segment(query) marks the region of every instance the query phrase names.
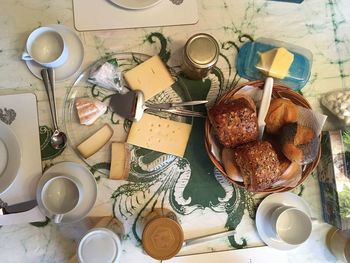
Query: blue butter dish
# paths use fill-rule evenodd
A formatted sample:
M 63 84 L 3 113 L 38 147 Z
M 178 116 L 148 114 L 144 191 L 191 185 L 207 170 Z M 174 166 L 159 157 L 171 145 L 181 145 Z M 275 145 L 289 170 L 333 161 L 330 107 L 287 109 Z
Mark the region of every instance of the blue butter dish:
M 280 60 L 285 58 L 285 51 L 293 58 L 289 61 L 288 68 L 286 68 L 285 74 L 279 75 L 281 78 L 273 78 L 277 82 L 283 84 L 296 91 L 301 90 L 306 84 L 310 77 L 313 54 L 307 49 L 284 42 L 266 38 L 260 38 L 255 41 L 246 43 L 241 47 L 236 59 L 236 66 L 238 74 L 242 77 L 249 80 L 256 80 L 265 79 L 268 74 L 268 68 L 266 71 L 262 70 L 261 66 L 270 63 L 265 61 L 262 64 L 262 54 L 275 54 L 274 50 L 284 50 L 279 57 Z M 285 63 L 283 61 L 282 63 L 274 64 L 274 68 L 282 68 Z

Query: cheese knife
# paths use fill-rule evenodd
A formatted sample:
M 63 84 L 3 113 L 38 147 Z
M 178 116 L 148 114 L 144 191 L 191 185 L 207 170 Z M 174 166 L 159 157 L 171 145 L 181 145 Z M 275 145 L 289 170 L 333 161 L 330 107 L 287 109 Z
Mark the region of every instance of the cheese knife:
M 1 201 L 0 215 L 4 215 L 9 214 L 19 213 L 27 211 L 37 206 L 37 201 L 35 200 L 29 200 L 31 201 L 27 201 L 11 205 L 7 205 L 5 202 Z

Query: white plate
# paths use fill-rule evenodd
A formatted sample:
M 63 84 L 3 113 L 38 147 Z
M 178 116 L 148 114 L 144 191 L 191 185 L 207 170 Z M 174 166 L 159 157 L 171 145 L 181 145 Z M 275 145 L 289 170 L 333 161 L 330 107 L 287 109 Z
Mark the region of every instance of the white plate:
M 144 9 L 149 8 L 156 5 L 162 1 L 163 0 L 109 0 L 113 3 L 119 6 L 120 7 L 128 9 L 135 9 L 133 10 Z
M 94 177 L 88 169 L 79 164 L 71 162 L 61 162 L 49 168 L 43 175 L 38 183 L 36 196 L 37 198 L 39 208 L 47 217 L 51 218 L 52 216 L 44 207 L 40 197 L 44 184 L 49 180 L 59 173 L 69 177 L 77 179 L 82 184 L 83 192 L 82 200 L 78 204 L 75 208 L 64 216 L 61 222 L 64 223 L 70 223 L 78 221 L 84 218 L 90 211 L 93 207 L 95 203 L 97 196 L 97 185 Z
M 21 151 L 20 146 L 18 140 L 16 136 L 9 126 L 0 121 L 0 140 L 2 152 L 1 150 L 0 155 L 0 162 L 2 162 L 0 170 L 0 193 L 5 192 L 12 184 L 18 173 L 21 161 Z
M 283 250 L 289 250 L 298 247 L 298 245 L 291 245 L 284 242 L 276 238 L 270 225 L 270 218 L 273 211 L 278 207 L 282 205 L 291 206 L 295 207 L 301 210 L 307 214 L 311 217 L 311 211 L 309 206 L 302 198 L 295 194 L 288 192 L 278 193 L 272 194 L 266 197 L 260 204 L 257 210 L 256 217 L 256 224 L 257 230 L 261 238 L 267 245 L 276 249 Z
M 68 28 L 62 25 L 54 24 L 55 25 L 50 25 L 46 26 L 56 29 L 62 35 L 68 47 L 68 58 L 66 62 L 62 66 L 55 68 L 55 73 L 56 81 L 62 81 L 68 78 L 78 71 L 82 63 L 84 55 L 84 49 L 82 43 L 80 39 L 75 32 Z M 33 61 L 25 61 L 28 68 L 37 78 L 42 79 L 40 71 L 44 67 Z

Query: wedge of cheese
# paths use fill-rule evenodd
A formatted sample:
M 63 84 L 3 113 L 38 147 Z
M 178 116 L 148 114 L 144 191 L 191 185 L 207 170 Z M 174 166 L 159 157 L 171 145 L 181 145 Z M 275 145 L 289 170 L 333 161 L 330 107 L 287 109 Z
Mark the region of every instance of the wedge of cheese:
M 115 180 L 123 180 L 127 179 L 129 174 L 130 168 L 130 151 L 126 143 L 113 142 L 111 146 L 111 164 L 109 178 Z
M 257 68 L 263 72 L 268 76 L 280 79 L 284 79 L 288 74 L 289 69 L 294 59 L 294 55 L 286 49 L 282 47 L 278 48 L 275 48 L 260 54 L 260 61 L 258 65 L 257 64 Z
M 88 138 L 82 142 L 82 143 L 77 146 L 77 149 L 81 154 L 84 158 L 88 158 L 94 154 L 98 151 L 109 141 L 113 134 L 113 129 L 107 124 L 105 124 L 105 125 Z
M 189 124 L 172 121 L 167 119 L 161 118 L 157 116 L 145 113 L 142 118 L 139 122 L 133 122 L 127 139 L 127 143 L 131 144 L 152 150 L 183 157 L 187 144 L 190 134 L 192 126 Z
M 84 125 L 91 125 L 101 116 L 106 112 L 107 108 L 105 104 L 100 101 L 90 98 L 78 98 L 75 103 L 75 107 L 76 107 L 80 123 Z
M 131 89 L 136 90 L 141 90 L 144 94 L 145 100 L 147 100 L 155 95 L 171 86 L 174 82 L 174 80 L 163 62 L 160 57 L 156 55 L 137 66 L 128 71 L 124 73 L 124 78 L 127 82 Z

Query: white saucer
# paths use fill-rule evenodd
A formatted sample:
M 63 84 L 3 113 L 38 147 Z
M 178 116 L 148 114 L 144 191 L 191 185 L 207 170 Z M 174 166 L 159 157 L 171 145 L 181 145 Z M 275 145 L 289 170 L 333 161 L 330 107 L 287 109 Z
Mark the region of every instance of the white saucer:
M 311 211 L 309 206 L 302 198 L 297 195 L 290 192 L 285 192 L 283 193 L 278 193 L 272 194 L 266 197 L 260 204 L 257 210 L 256 215 L 256 224 L 257 230 L 261 239 L 269 246 L 281 250 L 289 250 L 298 247 L 298 245 L 294 245 L 288 244 L 276 238 L 270 225 L 269 219 L 273 211 L 278 207 L 282 205 L 291 206 L 295 207 L 299 209 L 307 214 L 311 217 Z
M 84 192 L 82 199 L 75 208 L 64 216 L 61 222 L 64 223 L 70 223 L 78 221 L 84 218 L 94 206 L 97 196 L 97 187 L 95 179 L 88 169 L 79 164 L 71 162 L 61 162 L 51 167 L 44 173 L 39 182 L 37 188 L 36 196 L 38 203 L 39 208 L 43 214 L 50 218 L 52 215 L 45 209 L 41 200 L 41 194 L 44 184 L 49 180 L 59 173 L 69 177 L 77 179 L 82 184 L 82 188 Z
M 80 39 L 74 31 L 62 25 L 54 24 L 55 25 L 50 25 L 46 26 L 56 29 L 62 35 L 68 47 L 68 58 L 66 62 L 62 66 L 55 68 L 55 73 L 56 81 L 62 81 L 67 79 L 71 76 L 78 71 L 82 63 L 84 56 L 84 49 L 82 43 Z M 44 67 L 40 65 L 33 61 L 25 61 L 28 68 L 37 78 L 42 79 L 40 71 Z
M 20 146 L 18 140 L 16 136 L 9 126 L 0 121 L 0 139 L 1 143 L 0 162 L 4 162 L 0 165 L 2 166 L 0 173 L 0 194 L 6 191 L 12 184 L 17 176 L 21 161 L 21 151 Z
M 110 0 L 110 1 L 118 6 L 123 8 L 136 10 L 140 9 L 144 9 L 152 7 L 156 5 L 162 1 L 163 0 Z

